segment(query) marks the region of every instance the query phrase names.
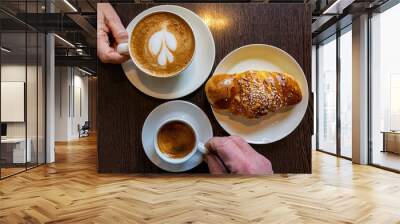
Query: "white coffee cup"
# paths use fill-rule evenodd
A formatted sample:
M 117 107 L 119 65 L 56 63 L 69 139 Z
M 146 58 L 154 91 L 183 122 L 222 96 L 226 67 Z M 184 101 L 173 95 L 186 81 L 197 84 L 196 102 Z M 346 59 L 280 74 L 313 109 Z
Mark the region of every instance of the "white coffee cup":
M 198 152 L 203 153 L 201 154 L 206 154 L 208 151 L 204 144 L 205 143 L 200 142 L 199 140 L 199 136 L 197 131 L 194 127 L 189 121 L 182 118 L 170 118 L 160 123 L 160 124 L 156 130 L 156 133 L 154 137 L 154 145 L 156 153 L 163 161 L 172 164 L 181 164 L 187 161 Z M 176 121 L 184 123 L 190 127 L 193 131 L 195 135 L 195 143 L 190 153 L 189 152 L 186 156 L 179 158 L 174 158 L 170 157 L 161 151 L 158 145 L 158 141 L 157 137 L 159 132 L 162 126 L 163 127 L 165 124 Z
M 152 73 L 149 71 L 143 68 L 139 62 L 138 62 L 134 56 L 131 51 L 130 45 L 133 31 L 138 23 L 148 16 L 158 13 L 163 12 L 165 12 L 173 14 L 181 18 L 189 27 L 194 36 L 194 32 L 192 27 L 188 21 L 186 19 L 174 12 L 165 10 L 157 10 L 159 11 L 154 11 L 150 13 L 146 12 L 143 12 L 133 19 L 128 27 L 132 24 L 132 28 L 131 31 L 127 30 L 129 36 L 128 38 L 128 42 L 118 44 L 117 48 L 117 52 L 121 54 L 129 55 L 132 60 L 138 69 L 149 76 L 161 78 L 168 78 L 176 76 L 186 70 L 192 62 L 196 51 L 196 42 L 194 38 L 194 51 L 192 56 L 190 60 L 183 68 L 178 71 L 174 73 L 172 73 L 166 76 L 162 76 Z

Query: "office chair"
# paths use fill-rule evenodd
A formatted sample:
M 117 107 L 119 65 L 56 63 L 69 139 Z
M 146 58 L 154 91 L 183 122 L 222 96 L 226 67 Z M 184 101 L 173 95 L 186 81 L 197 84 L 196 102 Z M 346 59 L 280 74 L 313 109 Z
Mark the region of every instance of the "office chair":
M 81 128 L 79 124 L 78 126 L 79 134 L 79 138 L 84 137 L 85 137 L 89 136 L 89 132 L 90 128 L 89 121 L 85 121 L 84 125 Z

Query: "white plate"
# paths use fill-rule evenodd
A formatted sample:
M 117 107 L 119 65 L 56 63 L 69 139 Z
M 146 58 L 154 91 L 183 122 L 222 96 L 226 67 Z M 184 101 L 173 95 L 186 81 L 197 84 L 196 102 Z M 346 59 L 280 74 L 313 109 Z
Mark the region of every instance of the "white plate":
M 213 37 L 208 27 L 201 19 L 201 18 L 191 11 L 183 7 L 168 5 L 162 5 L 160 6 L 153 7 L 142 12 L 131 21 L 127 28 L 128 33 L 132 32 L 133 28 L 143 17 L 156 11 L 162 10 L 175 13 L 183 17 L 191 26 L 194 33 L 196 44 L 195 54 L 191 65 L 184 71 L 175 77 L 169 78 L 158 78 L 149 76 L 139 70 L 135 65 L 131 59 L 121 65 L 130 82 L 138 89 L 142 92 L 150 96 L 161 99 L 176 99 L 187 95 L 193 92 L 201 86 L 207 79 L 212 69 L 215 58 L 215 46 Z
M 300 123 L 306 111 L 309 99 L 308 86 L 304 73 L 295 59 L 286 52 L 278 48 L 272 46 L 260 44 L 253 44 L 238 48 L 226 56 L 218 65 L 213 75 L 224 73 L 234 73 L 243 72 L 249 70 L 259 70 L 283 72 L 289 73 L 296 79 L 300 86 L 303 96 L 302 101 L 286 112 L 278 113 L 273 113 L 262 118 L 256 119 L 247 119 L 227 113 L 213 110 L 216 119 L 223 129 L 232 135 L 237 135 L 243 137 L 247 142 L 255 144 L 265 144 L 277 141 L 289 135 Z
M 171 117 L 180 118 L 187 120 L 192 124 L 198 133 L 200 142 L 205 143 L 213 136 L 212 126 L 207 116 L 200 108 L 193 104 L 185 101 L 177 100 L 175 101 L 170 101 L 160 105 L 153 110 L 148 116 L 145 121 L 142 130 L 142 142 L 145 153 L 150 160 L 161 169 L 171 172 L 183 172 L 192 169 L 201 163 L 203 159 L 203 155 L 199 152 L 195 154 L 187 161 L 181 164 L 169 164 L 160 159 L 155 151 L 154 142 L 154 137 L 156 130 L 160 123 Z

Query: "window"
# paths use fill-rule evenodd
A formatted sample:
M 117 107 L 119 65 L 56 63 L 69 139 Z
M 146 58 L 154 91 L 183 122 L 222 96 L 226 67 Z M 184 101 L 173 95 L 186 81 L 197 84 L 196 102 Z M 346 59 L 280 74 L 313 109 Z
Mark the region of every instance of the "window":
M 398 59 L 400 50 L 400 31 L 396 28 L 400 19 L 400 3 L 381 13 L 374 14 L 371 20 L 371 69 L 370 86 L 371 90 L 370 101 L 370 139 L 372 143 L 370 154 L 370 159 L 373 164 L 397 170 L 400 170 L 400 102 L 399 98 L 400 94 L 400 64 Z
M 317 139 L 317 149 L 332 153 L 336 153 L 336 138 L 337 131 L 336 126 L 336 81 L 337 74 L 336 69 L 336 37 L 334 36 L 325 42 L 319 45 L 317 52 L 318 74 L 317 80 L 318 80 L 317 98 L 318 110 L 318 122 L 317 126 L 318 130 Z
M 350 26 L 343 31 L 340 37 L 340 154 L 345 157 L 352 158 L 352 37 L 351 26 Z
M 352 158 L 352 26 L 350 25 L 336 33 L 337 35 L 332 36 L 318 45 L 317 56 L 317 68 L 318 72 L 317 77 L 317 147 L 318 150 L 334 154 L 343 157 L 348 158 Z

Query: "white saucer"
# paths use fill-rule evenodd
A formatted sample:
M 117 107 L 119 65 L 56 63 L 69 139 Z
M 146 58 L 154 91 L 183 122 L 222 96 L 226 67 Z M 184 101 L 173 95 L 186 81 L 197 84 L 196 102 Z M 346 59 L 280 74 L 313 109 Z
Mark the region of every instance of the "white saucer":
M 214 116 L 223 129 L 232 135 L 237 135 L 243 137 L 247 142 L 255 144 L 265 144 L 277 141 L 289 135 L 300 123 L 307 109 L 309 97 L 308 86 L 306 78 L 302 69 L 295 59 L 286 52 L 276 47 L 260 44 L 253 44 L 238 48 L 226 56 L 218 65 L 213 75 L 217 74 L 226 73 L 232 74 L 249 70 L 260 70 L 281 72 L 285 72 L 292 75 L 296 79 L 300 86 L 303 96 L 301 102 L 286 112 L 278 113 L 273 113 L 262 118 L 258 119 L 247 119 L 227 113 L 217 111 L 213 110 Z
M 156 11 L 162 10 L 178 14 L 186 20 L 191 26 L 195 36 L 196 46 L 195 55 L 190 66 L 185 71 L 174 77 L 170 78 L 158 78 L 147 75 L 139 70 L 135 65 L 131 59 L 121 65 L 130 82 L 140 91 L 150 96 L 161 99 L 176 99 L 187 95 L 193 92 L 201 86 L 207 79 L 213 67 L 215 56 L 215 45 L 213 37 L 207 25 L 202 21 L 200 17 L 191 11 L 182 7 L 170 5 L 162 5 L 160 6 L 153 7 L 142 12 L 131 21 L 127 28 L 128 33 L 132 32 L 134 26 L 145 16 Z
M 142 142 L 145 153 L 150 160 L 161 169 L 171 172 L 183 172 L 192 169 L 201 163 L 203 159 L 203 156 L 199 151 L 190 159 L 184 163 L 180 164 L 169 164 L 160 159 L 155 151 L 154 142 L 154 135 L 159 124 L 167 118 L 175 117 L 187 120 L 192 124 L 198 133 L 200 142 L 204 143 L 213 137 L 213 133 L 211 124 L 207 116 L 200 108 L 193 104 L 185 101 L 178 100 L 174 101 L 170 101 L 160 105 L 153 110 L 148 116 L 145 121 L 142 130 Z

